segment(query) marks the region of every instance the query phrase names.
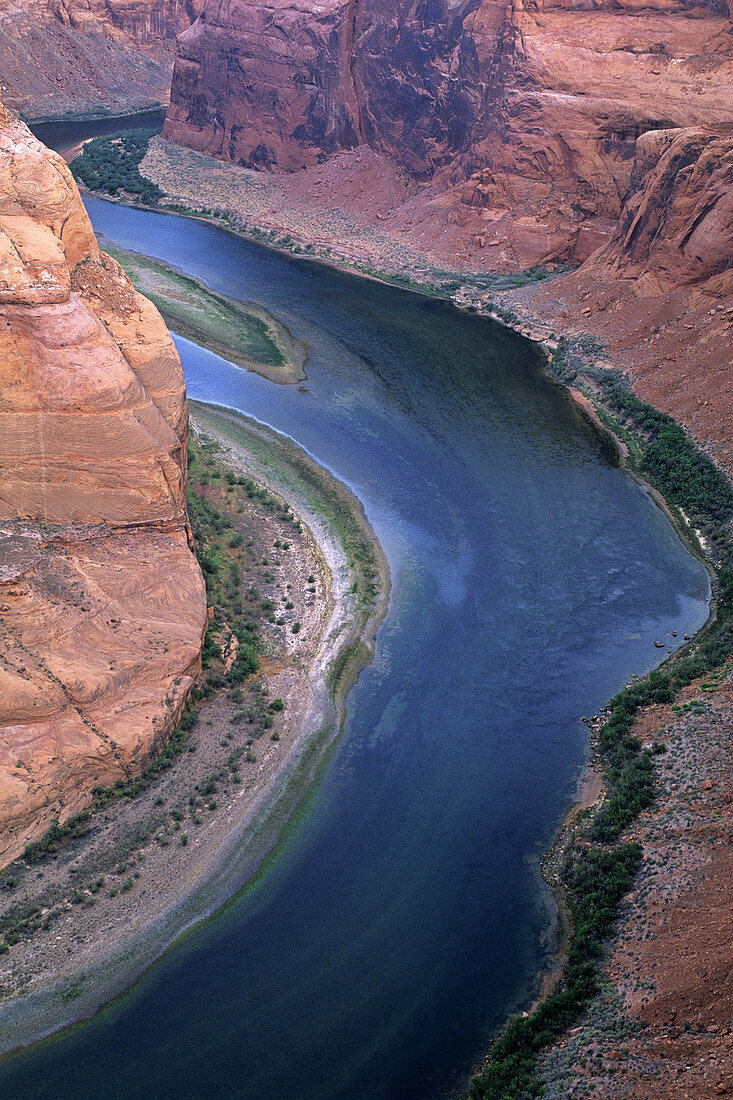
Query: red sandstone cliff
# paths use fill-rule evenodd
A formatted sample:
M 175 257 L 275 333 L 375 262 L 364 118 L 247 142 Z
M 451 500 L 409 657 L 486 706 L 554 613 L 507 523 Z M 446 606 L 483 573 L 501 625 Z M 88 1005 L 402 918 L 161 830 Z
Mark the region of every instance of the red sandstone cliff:
M 374 0 L 295 1 L 204 0 L 199 19 L 180 36 L 165 134 L 175 141 L 251 167 L 292 170 L 312 165 L 341 150 L 366 143 L 417 181 L 433 181 L 432 191 L 451 195 L 451 214 L 482 242 L 482 265 L 491 268 L 526 266 L 551 259 L 582 260 L 612 235 L 631 182 L 638 138 L 645 133 L 678 128 L 729 124 L 733 99 L 733 41 L 729 9 L 724 0 L 514 0 L 469 0 L 457 3 L 396 0 L 389 7 Z M 436 235 L 446 208 L 443 202 L 436 218 Z
M 4 102 L 28 118 L 53 117 L 70 112 L 124 113 L 168 101 L 175 37 L 195 18 L 198 0 L 19 0 L 0 0 L 0 79 Z
M 435 4 L 405 0 L 331 0 L 326 4 L 204 0 L 199 19 L 180 36 L 165 137 L 248 166 L 295 170 L 281 189 L 351 212 L 361 224 L 441 255 L 452 264 L 502 271 L 561 261 L 582 262 L 577 272 L 516 296 L 551 323 L 553 331 L 597 333 L 617 364 L 630 370 L 642 394 L 683 421 L 732 470 L 733 444 L 729 417 L 719 415 L 720 400 L 732 409 L 730 301 L 733 290 L 733 24 L 726 0 L 509 0 L 440 0 Z M 344 152 L 353 145 L 370 146 L 369 157 Z
M 573 273 L 512 295 L 520 311 L 527 305 L 556 332 L 593 333 L 607 349 L 611 361 L 629 371 L 638 394 L 676 417 L 726 470 L 733 475 L 733 171 L 733 129 L 732 125 L 651 132 L 638 138 L 630 188 L 612 238 Z
M 157 310 L 137 293 L 117 264 L 100 252 L 68 167 L 0 107 L 0 866 L 15 856 L 57 816 L 62 820 L 88 803 L 93 786 L 108 784 L 138 769 L 174 724 L 198 668 L 207 608 L 202 576 L 190 546 L 185 502 L 187 409 L 182 365 Z

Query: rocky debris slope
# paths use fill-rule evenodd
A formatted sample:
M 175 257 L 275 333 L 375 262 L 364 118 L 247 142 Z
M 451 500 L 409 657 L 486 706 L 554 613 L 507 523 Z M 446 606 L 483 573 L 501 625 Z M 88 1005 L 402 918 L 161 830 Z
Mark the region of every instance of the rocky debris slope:
M 654 757 L 657 801 L 629 830 L 629 837 L 642 843 L 645 857 L 632 893 L 627 897 L 603 967 L 605 983 L 597 999 L 558 1046 L 544 1056 L 542 1070 L 546 1097 L 596 1096 L 655 1100 L 662 1095 L 670 1100 L 706 1100 L 733 1092 L 733 923 L 731 919 L 730 884 L 733 871 L 733 774 L 731 768 L 733 716 L 733 683 L 729 666 L 685 689 L 674 706 L 656 706 L 645 713 L 635 732 L 647 746 L 663 743 L 667 751 Z
M 676 417 L 727 471 L 733 475 L 733 375 L 731 371 L 733 343 L 733 124 L 726 126 L 675 129 L 645 134 L 637 140 L 630 187 L 614 236 L 574 273 L 508 296 L 517 312 L 542 316 L 546 330 L 586 338 L 592 334 L 599 348 L 598 362 L 610 361 L 630 372 L 637 394 Z
M 422 202 L 410 210 L 435 239 L 458 223 L 465 243 L 485 269 L 507 269 L 560 260 L 581 261 L 613 234 L 631 183 L 638 137 L 672 129 L 729 124 L 733 94 L 733 33 L 725 0 L 663 0 L 647 5 L 628 0 L 527 0 L 468 0 L 430 5 L 414 0 L 396 0 L 388 9 L 372 0 L 295 1 L 205 0 L 198 20 L 180 36 L 165 134 L 170 139 L 247 167 L 293 170 L 310 167 L 337 153 L 365 143 L 423 186 Z
M 68 167 L 0 107 L 0 866 L 17 855 L 57 817 L 62 821 L 88 803 L 92 789 L 134 773 L 163 741 L 178 716 L 199 665 L 206 606 L 203 579 L 191 548 L 186 509 L 187 402 L 181 365 L 171 339 L 155 307 L 138 295 L 116 262 L 101 254 Z
M 31 119 L 62 116 L 67 113 L 121 114 L 168 101 L 176 35 L 188 26 L 197 13 L 194 0 L 53 0 L 0 0 L 0 75 L 4 102 Z

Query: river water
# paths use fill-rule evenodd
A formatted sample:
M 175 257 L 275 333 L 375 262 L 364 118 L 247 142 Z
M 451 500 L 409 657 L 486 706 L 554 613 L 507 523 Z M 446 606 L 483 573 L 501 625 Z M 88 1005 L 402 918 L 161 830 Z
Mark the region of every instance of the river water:
M 309 347 L 307 392 L 266 382 L 179 338 L 190 396 L 243 410 L 295 438 L 358 494 L 389 558 L 393 585 L 389 611 L 377 639 L 376 658 L 349 694 L 347 726 L 298 824 L 255 884 L 173 950 L 123 999 L 90 1024 L 6 1064 L 0 1071 L 1 1095 L 22 1098 L 244 1098 L 248 1100 L 389 1100 L 447 1096 L 460 1089 L 493 1029 L 531 994 L 552 947 L 554 922 L 537 864 L 567 809 L 589 748 L 580 716 L 593 713 L 630 677 L 660 660 L 653 642 L 696 630 L 706 618 L 709 586 L 705 570 L 682 547 L 665 516 L 622 471 L 560 390 L 543 379 L 528 343 L 449 306 L 269 252 L 202 224 L 88 200 L 96 232 L 190 271 L 219 291 L 264 305 Z
M 87 119 L 80 119 L 76 121 L 39 123 L 33 124 L 31 128 L 34 135 L 51 148 L 61 151 L 65 151 L 82 142 L 94 137 L 116 133 L 124 130 L 141 129 L 161 130 L 165 119 L 166 110 L 158 108 L 123 116 L 111 116 L 107 118 Z

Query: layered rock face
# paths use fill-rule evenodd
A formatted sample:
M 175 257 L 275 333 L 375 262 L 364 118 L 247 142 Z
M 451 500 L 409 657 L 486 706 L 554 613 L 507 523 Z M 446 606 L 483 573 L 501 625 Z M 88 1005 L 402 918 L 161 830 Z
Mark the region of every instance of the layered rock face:
M 733 120 L 729 126 L 666 130 L 647 133 L 638 139 L 631 182 L 616 234 L 608 247 L 595 257 L 593 266 L 610 274 L 623 270 L 627 276 L 636 277 L 653 271 L 661 289 L 681 285 L 706 284 L 711 295 L 718 297 L 733 292 Z
M 196 23 L 180 37 L 173 82 L 175 100 L 166 122 L 168 136 L 192 146 L 253 167 L 296 169 L 316 162 L 326 154 L 360 144 L 359 108 L 352 73 L 354 6 L 341 0 L 328 0 L 316 10 L 308 0 L 270 6 L 236 0 L 232 3 L 216 1 L 203 7 Z
M 156 309 L 136 292 L 118 265 L 101 253 L 68 168 L 0 107 L 0 744 L 0 865 L 19 854 L 27 841 L 43 832 L 55 815 L 62 820 L 88 803 L 91 790 L 138 771 L 175 722 L 198 669 L 206 609 L 203 579 L 191 548 L 185 503 L 187 410 L 183 372 L 171 339 Z
M 554 259 L 583 259 L 611 236 L 630 185 L 638 137 L 653 130 L 727 124 L 733 99 L 733 40 L 728 4 L 722 0 L 648 0 L 509 0 L 469 0 L 461 2 L 414 0 L 332 0 L 317 6 L 310 0 L 262 5 L 251 0 L 204 0 L 199 19 L 180 36 L 165 134 L 173 140 L 248 166 L 290 170 L 310 166 L 338 151 L 366 143 L 418 181 L 435 181 L 443 192 L 454 191 L 458 216 L 483 224 L 486 267 L 518 266 Z
M 175 38 L 196 16 L 196 0 L 53 0 L 0 0 L 0 75 L 4 102 L 31 119 L 61 116 L 70 112 L 124 113 L 168 101 Z
M 594 333 L 608 349 L 614 362 L 630 371 L 637 393 L 679 419 L 729 473 L 733 475 L 733 374 L 730 369 L 733 344 L 733 125 L 649 132 L 638 139 L 628 195 L 612 238 L 576 271 L 533 290 L 534 308 L 552 323 L 555 331 L 584 331 Z

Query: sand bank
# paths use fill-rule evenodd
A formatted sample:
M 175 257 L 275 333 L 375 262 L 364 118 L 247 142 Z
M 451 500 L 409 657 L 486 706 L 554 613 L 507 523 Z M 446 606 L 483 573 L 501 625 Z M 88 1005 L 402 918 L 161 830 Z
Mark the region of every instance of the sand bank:
M 106 1003 L 126 990 L 180 936 L 213 912 L 253 878 L 294 817 L 342 727 L 346 689 L 371 656 L 374 636 L 388 604 L 389 582 L 386 562 L 356 498 L 290 441 L 243 417 L 196 404 L 191 424 L 204 454 L 214 455 L 219 472 L 201 471 L 208 502 L 230 517 L 246 594 L 250 598 L 257 580 L 257 600 L 277 610 L 262 622 L 260 672 L 242 684 L 209 692 L 200 704 L 192 748 L 136 799 L 114 799 L 95 815 L 91 832 L 64 845 L 57 857 L 31 866 L 20 860 L 3 873 L 1 917 L 24 906 L 38 909 L 30 925 L 0 958 L 1 1055 L 93 1015 Z M 209 669 L 225 671 L 236 646 L 224 623 L 215 638 L 221 653 Z M 264 488 L 252 499 L 229 479 L 242 474 Z M 267 732 L 252 740 L 253 712 L 265 714 Z

